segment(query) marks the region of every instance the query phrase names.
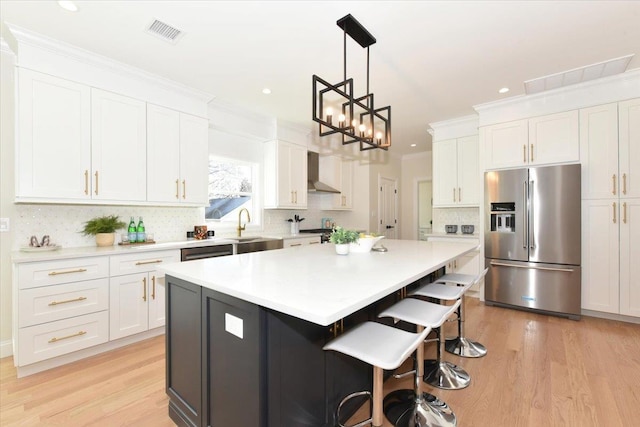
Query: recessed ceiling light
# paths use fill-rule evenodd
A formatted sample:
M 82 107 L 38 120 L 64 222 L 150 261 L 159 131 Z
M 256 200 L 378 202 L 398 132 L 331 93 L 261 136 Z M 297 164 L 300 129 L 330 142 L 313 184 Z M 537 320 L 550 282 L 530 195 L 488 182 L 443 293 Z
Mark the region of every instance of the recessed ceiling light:
M 416 147 L 417 144 L 414 143 L 409 146 L 413 147 Z
M 59 6 L 68 11 L 74 12 L 78 11 L 78 6 L 72 1 L 67 0 L 65 1 L 59 1 L 57 2 Z
M 502 94 L 509 92 L 509 88 L 508 87 L 504 87 L 498 90 L 499 93 Z
M 265 95 L 271 94 L 271 90 L 268 88 L 264 88 L 262 91 L 263 94 L 267 94 Z

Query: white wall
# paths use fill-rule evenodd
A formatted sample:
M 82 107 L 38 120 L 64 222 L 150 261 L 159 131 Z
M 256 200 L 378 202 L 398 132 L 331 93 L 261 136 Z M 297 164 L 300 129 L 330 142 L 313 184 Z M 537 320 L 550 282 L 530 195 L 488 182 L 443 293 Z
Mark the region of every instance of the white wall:
M 402 164 L 400 195 L 400 238 L 410 240 L 418 240 L 418 179 L 432 179 L 432 152 L 424 152 L 415 154 L 402 156 Z

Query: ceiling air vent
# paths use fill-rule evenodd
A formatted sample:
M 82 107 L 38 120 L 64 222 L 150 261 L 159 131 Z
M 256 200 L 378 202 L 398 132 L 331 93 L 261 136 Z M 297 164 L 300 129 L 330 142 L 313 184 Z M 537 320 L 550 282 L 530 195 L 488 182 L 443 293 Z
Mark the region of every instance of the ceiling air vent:
M 146 32 L 155 36 L 167 42 L 174 44 L 181 38 L 184 33 L 180 30 L 173 27 L 155 18 L 148 27 Z

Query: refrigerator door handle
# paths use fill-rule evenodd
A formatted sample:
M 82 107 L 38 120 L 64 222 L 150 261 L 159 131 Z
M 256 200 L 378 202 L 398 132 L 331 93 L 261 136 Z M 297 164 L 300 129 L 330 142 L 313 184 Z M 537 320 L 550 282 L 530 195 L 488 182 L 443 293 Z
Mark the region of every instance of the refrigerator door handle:
M 535 184 L 533 180 L 530 181 L 529 198 L 530 207 L 529 208 L 529 227 L 530 245 L 530 249 L 536 249 L 535 239 L 534 208 L 534 188 Z
M 510 267 L 514 268 L 529 269 L 544 270 L 548 271 L 565 272 L 574 272 L 574 269 L 566 268 L 557 268 L 543 267 L 523 265 L 518 265 L 496 262 L 491 260 L 490 265 L 493 266 Z
M 526 181 L 524 181 L 523 186 L 523 248 L 526 249 L 528 244 L 528 226 L 527 222 L 528 216 L 527 202 L 528 196 L 528 186 Z

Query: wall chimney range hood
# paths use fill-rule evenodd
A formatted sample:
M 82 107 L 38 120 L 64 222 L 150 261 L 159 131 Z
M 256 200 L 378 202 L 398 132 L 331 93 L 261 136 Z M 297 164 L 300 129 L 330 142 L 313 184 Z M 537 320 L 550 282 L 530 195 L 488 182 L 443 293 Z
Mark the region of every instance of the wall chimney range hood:
M 307 155 L 308 159 L 308 192 L 329 193 L 339 193 L 341 192 L 326 184 L 322 183 L 319 179 L 319 154 L 311 151 L 308 151 Z

